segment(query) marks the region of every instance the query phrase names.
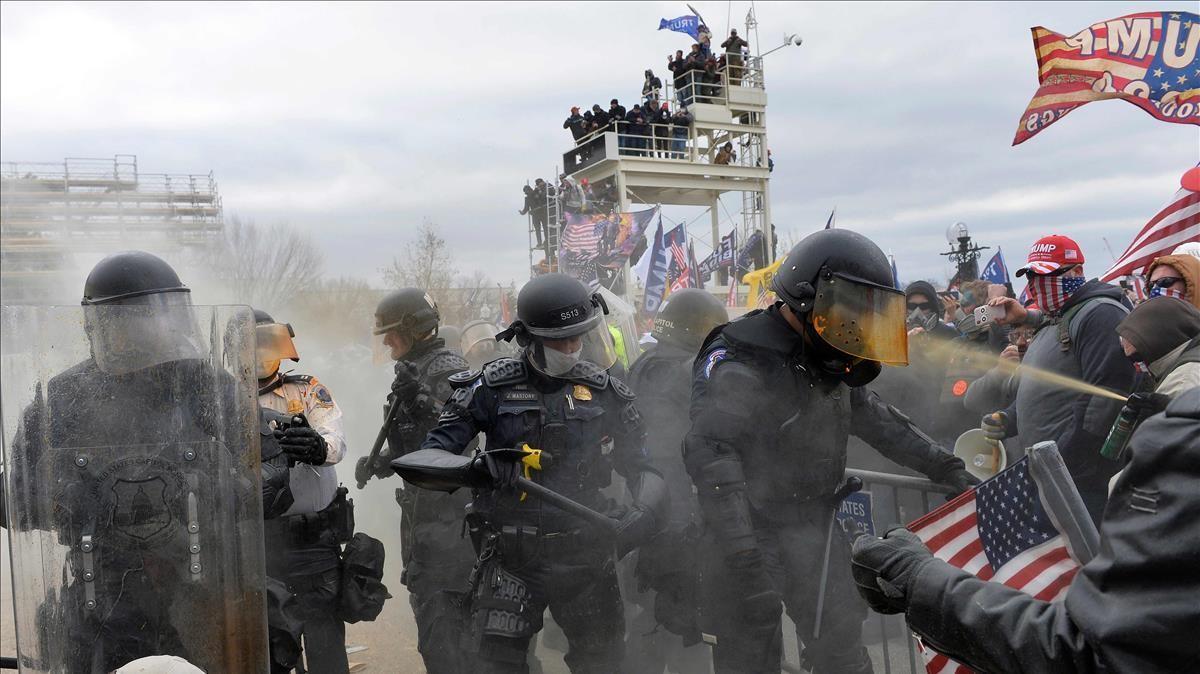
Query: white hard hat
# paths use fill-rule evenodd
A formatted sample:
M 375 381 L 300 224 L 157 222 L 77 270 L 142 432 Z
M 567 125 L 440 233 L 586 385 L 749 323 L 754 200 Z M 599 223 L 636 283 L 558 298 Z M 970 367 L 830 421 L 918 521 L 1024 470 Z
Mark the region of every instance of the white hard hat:
M 205 672 L 184 659 L 176 656 L 157 655 L 140 658 L 126 664 L 115 670 L 113 674 L 205 674 Z
M 1190 255 L 1194 257 L 1200 258 L 1200 242 L 1192 241 L 1180 245 L 1171 253 L 1174 255 Z

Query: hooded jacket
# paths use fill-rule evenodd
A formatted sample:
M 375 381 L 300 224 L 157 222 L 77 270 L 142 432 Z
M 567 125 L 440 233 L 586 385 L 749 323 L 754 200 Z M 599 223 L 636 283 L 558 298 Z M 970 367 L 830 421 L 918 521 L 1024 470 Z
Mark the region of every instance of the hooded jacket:
M 1169 265 L 1177 269 L 1184 279 L 1186 287 L 1184 299 L 1195 307 L 1200 308 L 1200 259 L 1188 254 L 1162 256 L 1155 259 L 1146 270 L 1146 278 L 1150 277 L 1154 270 L 1161 265 Z
M 1159 297 L 1141 303 L 1117 328 L 1117 332 L 1135 348 L 1137 354 L 1147 365 L 1156 384 L 1156 391 L 1173 397 L 1186 389 L 1200 386 L 1200 311 L 1188 304 L 1175 298 Z
M 1024 370 L 1035 369 L 1061 375 L 1126 396 L 1132 391 L 1135 375 L 1134 367 L 1124 353 L 1116 333 L 1117 326 L 1127 315 L 1128 302 L 1120 288 L 1093 279 L 1082 286 L 1068 298 L 1059 317 L 1049 318 L 1030 343 L 1022 363 Z M 1093 519 L 1098 521 L 1107 495 L 1107 481 L 1118 465 L 1101 458 L 1099 449 L 1122 405 L 1121 401 L 1088 393 L 1037 377 L 1023 376 L 1018 387 L 1015 408 L 1015 421 L 1022 448 L 1047 440 L 1055 441 Z M 1075 307 L 1085 304 L 1072 316 L 1067 332 L 1069 344 L 1061 344 L 1058 322 Z
M 934 304 L 937 317 L 941 317 L 944 313 L 944 306 L 941 298 L 931 284 L 925 281 L 914 281 L 905 288 L 906 299 L 913 294 L 920 294 L 929 298 Z M 958 336 L 957 330 L 951 326 L 944 323 L 939 319 L 937 326 L 926 332 L 933 336 L 945 339 L 952 339 Z

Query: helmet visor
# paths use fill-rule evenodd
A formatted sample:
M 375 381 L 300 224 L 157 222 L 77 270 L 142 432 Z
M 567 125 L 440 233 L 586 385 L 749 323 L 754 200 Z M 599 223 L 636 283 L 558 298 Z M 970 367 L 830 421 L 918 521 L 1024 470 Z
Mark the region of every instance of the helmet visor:
M 103 371 L 117 376 L 174 361 L 206 358 L 208 351 L 201 339 L 190 297 L 187 293 L 168 292 L 143 295 L 101 304 L 84 305 L 84 317 L 97 366 Z
M 604 369 L 610 368 L 617 360 L 617 354 L 609 328 L 600 315 L 596 320 L 591 322 L 591 326 L 585 333 L 556 338 L 535 336 L 528 349 L 529 359 L 534 368 L 550 377 L 560 377 L 570 372 L 579 361 L 588 361 Z
M 823 341 L 838 350 L 854 357 L 895 365 L 908 365 L 905 296 L 901 291 L 844 275 L 835 273 L 822 275 L 818 281 L 811 320 L 816 331 Z
M 256 340 L 256 357 L 258 369 L 257 375 L 260 379 L 272 375 L 278 370 L 281 360 L 286 359 L 298 361 L 299 357 L 293 342 L 293 330 L 289 324 L 270 323 L 257 325 L 255 330 Z

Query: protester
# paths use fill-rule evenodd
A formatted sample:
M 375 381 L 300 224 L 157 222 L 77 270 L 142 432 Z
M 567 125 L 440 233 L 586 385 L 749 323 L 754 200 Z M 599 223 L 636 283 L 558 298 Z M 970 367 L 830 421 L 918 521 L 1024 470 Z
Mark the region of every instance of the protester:
M 618 99 L 614 98 L 610 101 L 610 106 L 608 113 L 610 120 L 614 122 L 618 122 L 624 120 L 626 117 L 627 111 L 625 107 L 619 104 Z
M 747 41 L 739 37 L 736 29 L 732 29 L 729 36 L 720 46 L 724 48 L 729 76 L 730 86 L 739 86 L 742 77 L 743 63 L 742 50 L 749 46 Z
M 988 304 L 1005 308 L 1005 315 L 996 322 L 1009 325 L 1028 325 L 1040 329 L 1026 351 L 1024 365 L 1126 395 L 1132 390 L 1135 370 L 1124 354 L 1114 329 L 1129 311 L 1121 288 L 1084 277 L 1084 255 L 1076 242 L 1066 236 L 1052 235 L 1038 239 L 1028 255 L 1027 264 L 1015 273 L 1028 276 L 1030 294 L 1042 311 L 1029 311 L 1013 298 L 1004 297 L 991 300 Z M 997 415 L 984 416 L 982 426 L 988 437 L 1001 438 L 1020 434 L 1020 448 L 1051 439 L 1057 443 L 1066 465 L 1093 519 L 1099 521 L 1106 500 L 1108 479 L 1116 470 L 1118 465 L 1100 456 L 1099 450 L 1123 403 L 1041 378 L 1022 377 L 1013 408 Z
M 894 529 L 883 538 L 864 536 L 855 541 L 851 569 L 860 594 L 877 613 L 904 613 L 909 627 L 940 652 L 974 670 L 984 672 L 1193 672 L 1200 653 L 1195 636 L 1200 622 L 1194 599 L 1200 595 L 1200 576 L 1188 571 L 1196 566 L 1196 541 L 1200 535 L 1200 432 L 1200 389 L 1191 389 L 1141 425 L 1131 436 L 1128 467 L 1118 480 L 1100 526 L 1101 542 L 1098 554 L 1074 575 L 1063 601 L 1048 602 L 999 582 L 987 582 L 934 557 L 917 536 L 903 529 Z
M 933 337 L 948 340 L 957 337 L 958 331 L 941 321 L 944 310 L 941 298 L 930 283 L 926 281 L 916 281 L 909 284 L 905 289 L 908 314 L 907 325 L 910 338 L 923 334 Z
M 711 44 L 712 34 L 708 27 L 701 23 L 698 28 L 698 33 L 697 44 L 705 60 L 712 55 Z
M 573 106 L 568 117 L 563 124 L 563 129 L 569 129 L 572 135 L 574 140 L 577 140 L 587 133 L 586 124 L 585 120 L 580 114 L 580 110 L 578 106 Z
M 632 150 L 628 153 L 636 156 L 643 156 L 648 145 L 648 138 L 650 131 L 645 115 L 640 105 L 635 105 L 628 115 L 626 128 L 629 140 L 626 146 Z
M 1034 334 L 1034 330 L 1027 326 L 1016 326 L 1010 330 L 1008 336 L 1009 344 L 1000 354 L 1001 363 L 992 368 L 982 377 L 969 384 L 963 402 L 967 410 L 979 414 L 989 413 L 995 410 L 1008 408 L 1015 402 L 1017 386 L 1019 382 L 1019 370 L 1014 371 L 1013 366 L 1020 363 Z
M 1147 282 L 1146 287 L 1150 297 L 1164 296 L 1181 298 L 1195 306 L 1200 308 L 1200 258 L 1187 254 L 1174 254 L 1156 258 L 1147 268 L 1146 273 Z
M 652 110 L 653 116 L 651 120 L 653 127 L 653 132 L 655 149 L 654 156 L 665 158 L 669 156 L 672 116 L 669 109 L 669 105 L 665 102 L 656 110 Z
M 673 56 L 668 55 L 668 70 L 672 73 L 673 79 L 673 87 L 680 105 L 684 106 L 688 105 L 689 101 L 685 100 L 685 94 L 684 89 L 686 85 L 687 63 L 682 50 L 677 50 Z
M 592 106 L 592 120 L 591 131 L 603 131 L 607 129 L 610 123 L 610 118 L 609 114 L 602 110 L 598 103 Z
M 701 102 L 710 103 L 716 103 L 714 99 L 723 98 L 724 94 L 722 91 L 722 78 L 717 60 L 709 56 L 703 63 L 703 71 L 701 75 L 701 79 L 703 83 L 702 90 L 702 95 L 706 98 Z
M 1200 311 L 1189 304 L 1167 297 L 1156 297 L 1143 302 L 1130 313 L 1116 328 L 1125 355 L 1135 362 L 1144 363 L 1147 367 L 1154 392 L 1175 398 L 1186 390 L 1200 386 Z
M 662 84 L 660 78 L 656 77 L 651 69 L 647 69 L 644 74 L 645 77 L 642 89 L 642 96 L 643 102 L 656 108 L 658 107 L 658 102 L 661 97 Z
M 671 142 L 672 158 L 679 159 L 684 159 L 686 155 L 686 148 L 693 117 L 686 108 L 681 106 L 670 118 L 672 126 L 672 140 Z
M 736 160 L 736 155 L 730 142 L 726 142 L 719 150 L 713 162 L 715 164 L 727 165 Z

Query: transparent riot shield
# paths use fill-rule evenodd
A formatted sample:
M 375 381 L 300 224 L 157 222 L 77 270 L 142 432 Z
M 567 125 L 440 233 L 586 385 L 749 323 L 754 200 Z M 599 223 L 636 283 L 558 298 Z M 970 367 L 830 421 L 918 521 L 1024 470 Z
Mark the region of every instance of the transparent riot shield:
M 3 475 L 12 571 L 1 576 L 13 579 L 17 648 L 23 672 L 110 672 L 131 661 L 153 655 L 177 655 L 208 672 L 266 672 L 268 665 L 255 371 L 254 320 L 248 307 L 160 305 L 64 307 L 10 306 L 2 307 L 2 398 Z

